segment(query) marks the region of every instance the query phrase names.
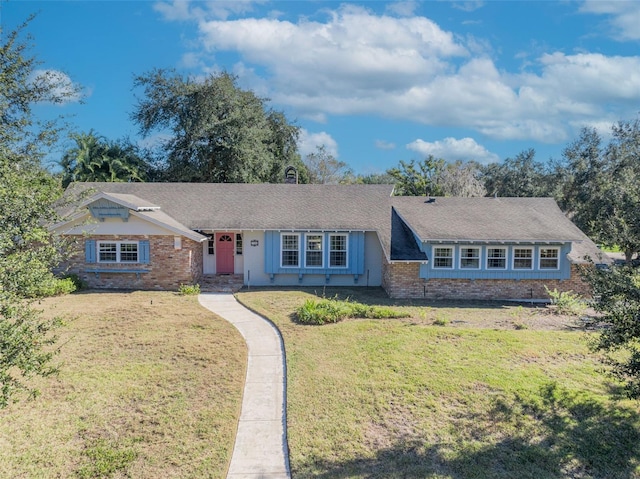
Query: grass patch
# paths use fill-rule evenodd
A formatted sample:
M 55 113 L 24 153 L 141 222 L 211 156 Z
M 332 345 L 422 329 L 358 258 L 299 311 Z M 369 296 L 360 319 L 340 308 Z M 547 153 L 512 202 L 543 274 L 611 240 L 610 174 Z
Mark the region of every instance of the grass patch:
M 318 300 L 315 291 L 250 291 L 237 294 L 240 301 L 274 321 L 282 332 L 287 352 L 288 394 L 288 428 L 291 464 L 294 478 L 514 478 L 640 478 L 640 408 L 637 402 L 611 397 L 615 386 L 599 373 L 599 360 L 587 350 L 585 332 L 578 329 L 574 318 L 560 316 L 546 307 L 489 303 L 430 303 L 418 301 L 391 301 L 377 290 L 334 290 L 366 305 L 392 307 L 406 313 L 408 317 L 391 321 L 366 320 L 346 321 L 320 328 L 309 328 L 296 323 L 296 310 L 308 300 Z M 447 318 L 443 325 L 435 326 L 437 318 Z
M 15 404 L 0 412 L 0 477 L 50 478 L 127 477 L 143 478 L 176 477 L 184 478 L 223 477 L 231 455 L 240 407 L 246 363 L 246 349 L 243 339 L 233 326 L 201 307 L 196 297 L 164 292 L 86 292 L 43 300 L 41 306 L 47 315 L 60 315 L 69 318 L 68 325 L 60 331 L 62 350 L 58 357 L 63 363 L 59 376 L 42 380 L 38 386 L 42 395 L 35 401 Z
M 92 444 L 88 445 L 83 454 L 86 458 L 85 464 L 80 467 L 77 472 L 77 476 L 82 479 L 90 479 L 106 477 L 111 477 L 116 473 L 125 472 L 138 455 L 133 447 L 122 447 L 116 444 L 110 443 L 103 439 L 99 439 Z

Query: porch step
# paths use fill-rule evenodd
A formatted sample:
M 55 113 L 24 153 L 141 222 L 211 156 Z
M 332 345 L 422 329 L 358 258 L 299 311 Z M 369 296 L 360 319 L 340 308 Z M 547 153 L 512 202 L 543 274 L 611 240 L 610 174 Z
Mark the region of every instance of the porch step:
M 239 291 L 243 286 L 244 280 L 243 275 L 203 275 L 199 281 L 200 288 L 202 292 L 218 292 L 233 293 Z

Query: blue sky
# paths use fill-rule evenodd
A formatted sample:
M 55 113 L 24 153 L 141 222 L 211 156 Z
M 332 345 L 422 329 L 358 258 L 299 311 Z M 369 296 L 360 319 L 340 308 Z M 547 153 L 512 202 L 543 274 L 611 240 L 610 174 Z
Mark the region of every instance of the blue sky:
M 380 173 L 402 160 L 421 159 L 429 154 L 451 160 L 499 161 L 533 147 L 538 160 L 559 159 L 563 148 L 575 139 L 583 125 L 597 128 L 606 139 L 613 122 L 637 118 L 640 107 L 640 1 L 365 1 L 361 2 L 297 1 L 44 1 L 16 0 L 0 3 L 3 32 L 13 29 L 31 13 L 39 13 L 28 29 L 34 40 L 33 52 L 42 62 L 39 68 L 56 72 L 68 81 L 82 86 L 84 102 L 70 101 L 62 106 L 41 105 L 35 110 L 39 116 L 65 114 L 77 132 L 93 129 L 110 140 L 126 136 L 139 140 L 137 128 L 129 119 L 140 93 L 133 90 L 133 77 L 155 68 L 172 68 L 195 77 L 226 70 L 238 75 L 240 85 L 270 99 L 270 105 L 301 127 L 300 150 L 303 155 L 322 144 L 357 173 Z

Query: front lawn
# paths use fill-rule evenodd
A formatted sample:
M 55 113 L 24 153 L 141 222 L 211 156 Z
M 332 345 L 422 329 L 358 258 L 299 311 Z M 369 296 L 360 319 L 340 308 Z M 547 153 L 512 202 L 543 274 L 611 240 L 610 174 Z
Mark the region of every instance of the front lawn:
M 296 323 L 294 310 L 314 295 L 315 291 L 250 290 L 237 294 L 239 301 L 273 320 L 283 334 L 287 357 L 288 387 L 288 435 L 293 478 L 453 478 L 640 478 L 640 408 L 637 402 L 614 398 L 616 387 L 601 374 L 598 359 L 587 350 L 585 333 L 575 318 L 552 315 L 546 308 L 492 303 L 450 303 L 396 302 L 388 299 L 379 290 L 357 289 L 316 291 L 321 295 L 348 294 L 353 301 L 384 306 L 395 304 L 410 315 L 407 319 L 351 319 L 323 326 L 309 326 Z
M 69 318 L 68 325 L 61 330 L 61 354 L 56 358 L 63 363 L 59 376 L 43 380 L 40 385 L 41 395 L 37 400 L 18 403 L 0 411 L 0 477 L 7 478 L 223 478 L 231 456 L 240 409 L 246 363 L 246 348 L 243 339 L 233 326 L 201 307 L 194 296 L 183 296 L 166 292 L 126 292 L 81 293 L 44 300 L 41 305 L 47 315 L 59 315 Z

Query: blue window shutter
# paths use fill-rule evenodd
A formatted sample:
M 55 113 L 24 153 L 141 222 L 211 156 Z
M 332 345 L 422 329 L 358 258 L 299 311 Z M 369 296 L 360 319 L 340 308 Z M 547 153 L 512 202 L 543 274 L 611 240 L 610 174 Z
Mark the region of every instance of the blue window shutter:
M 139 262 L 144 264 L 148 264 L 150 261 L 150 244 L 148 240 L 144 240 L 139 242 Z
M 88 263 L 96 263 L 96 241 L 87 239 L 86 241 L 85 239 L 85 262 Z

